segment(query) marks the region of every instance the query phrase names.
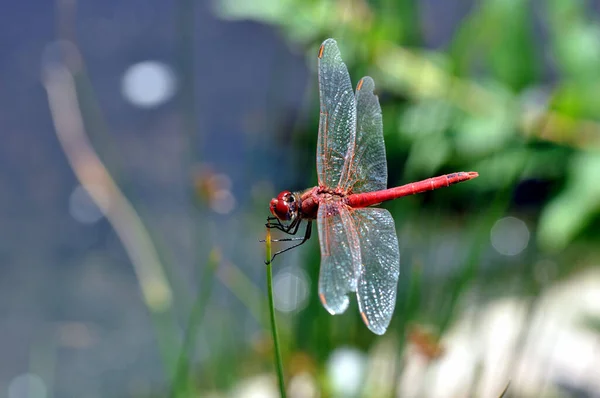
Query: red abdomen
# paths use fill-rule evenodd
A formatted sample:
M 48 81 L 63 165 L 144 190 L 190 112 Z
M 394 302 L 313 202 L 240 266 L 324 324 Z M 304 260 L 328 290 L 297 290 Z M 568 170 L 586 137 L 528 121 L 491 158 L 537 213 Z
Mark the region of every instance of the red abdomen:
M 470 180 L 478 177 L 478 172 L 459 172 L 431 178 L 417 182 L 404 185 L 399 187 L 391 188 L 384 190 L 349 195 L 346 199 L 348 205 L 355 208 L 359 208 L 371 206 L 380 203 L 401 197 L 449 186 L 460 182 Z

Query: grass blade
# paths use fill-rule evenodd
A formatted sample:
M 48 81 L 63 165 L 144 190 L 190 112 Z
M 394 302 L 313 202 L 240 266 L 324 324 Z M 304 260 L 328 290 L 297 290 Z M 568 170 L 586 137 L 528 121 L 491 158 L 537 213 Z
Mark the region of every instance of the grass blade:
M 276 324 L 274 302 L 273 293 L 271 251 L 271 236 L 270 229 L 267 228 L 265 243 L 266 249 L 266 262 L 268 298 L 272 335 L 274 347 L 274 352 L 280 393 L 281 397 L 286 397 L 286 393 L 284 379 L 282 362 L 279 343 L 279 339 Z

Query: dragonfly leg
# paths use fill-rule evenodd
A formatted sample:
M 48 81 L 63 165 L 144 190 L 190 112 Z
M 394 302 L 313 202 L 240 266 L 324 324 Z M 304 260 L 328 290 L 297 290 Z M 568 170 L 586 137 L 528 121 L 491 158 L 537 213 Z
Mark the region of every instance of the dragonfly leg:
M 287 233 L 289 235 L 295 235 L 298 231 L 301 221 L 297 218 L 287 229 L 286 231 L 284 228 L 283 232 Z M 292 238 L 287 238 L 273 239 L 270 241 L 274 242 L 293 241 L 302 240 L 305 238 L 303 237 L 294 237 Z
M 307 240 L 306 236 L 301 236 L 303 237 L 295 237 L 287 238 L 273 239 L 270 241 L 275 242 L 282 242 L 299 241 L 303 241 L 302 243 Z M 307 227 L 308 229 L 308 226 Z
M 282 242 L 295 241 L 304 240 L 304 237 L 294 237 L 292 238 L 288 238 L 272 239 L 271 242 Z M 264 242 L 264 240 L 261 240 L 261 242 Z
M 270 228 L 280 229 L 282 226 L 279 220 L 275 217 L 270 216 L 268 217 L 267 218 L 267 222 L 265 225 L 267 228 L 272 229 Z M 274 224 L 275 220 L 277 223 L 278 224 Z
M 295 227 L 299 221 L 299 219 L 294 220 L 289 226 L 287 226 L 281 223 L 281 222 L 278 218 L 274 217 L 268 217 L 265 226 L 270 229 L 276 229 L 289 234 L 291 229 Z
M 297 247 L 303 244 L 309 239 L 310 239 L 312 227 L 312 221 L 308 221 L 304 236 L 301 242 L 282 250 L 278 251 L 272 255 L 270 262 L 271 261 L 272 262 L 277 255 L 281 254 Z M 293 238 L 287 238 L 289 239 L 284 239 L 278 241 L 285 241 L 298 240 Z M 294 235 L 297 231 L 298 227 L 297 225 L 294 231 Z
M 296 219 L 291 223 L 287 226 L 281 223 L 280 220 L 275 217 L 268 217 L 267 222 L 265 226 L 270 229 L 276 229 L 281 231 L 289 235 L 294 235 L 297 233 L 299 226 L 301 222 L 301 219 Z M 285 238 L 283 239 L 272 239 L 273 242 L 284 241 L 299 240 L 304 238 Z M 273 220 L 277 222 L 276 224 L 272 224 Z M 265 240 L 260 240 L 260 242 L 265 242 Z

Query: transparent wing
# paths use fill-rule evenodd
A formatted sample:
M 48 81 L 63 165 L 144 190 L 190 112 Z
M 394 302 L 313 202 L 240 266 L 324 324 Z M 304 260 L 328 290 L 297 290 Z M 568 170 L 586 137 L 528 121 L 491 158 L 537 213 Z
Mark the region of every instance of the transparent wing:
M 395 307 L 399 269 L 399 252 L 397 236 L 394 221 L 388 210 L 377 208 L 365 208 L 350 211 L 360 239 L 360 252 L 362 263 L 357 288 L 357 293 L 359 308 L 364 321 L 370 330 L 377 334 L 384 334 L 389 324 Z
M 347 293 L 356 291 L 360 260 L 360 245 L 356 229 L 348 208 L 339 202 L 322 203 L 319 208 L 317 219 L 318 230 L 321 252 L 321 262 L 319 282 L 319 295 L 324 306 L 331 314 L 339 314 L 344 312 L 348 306 L 349 300 Z
M 320 116 L 317 152 L 317 169 L 319 185 L 334 188 L 338 187 L 346 160 L 350 157 L 355 143 L 356 127 L 356 109 L 355 98 L 346 66 L 343 62 L 335 40 L 327 39 L 320 48 L 318 65 L 319 73 Z
M 367 76 L 359 81 L 356 92 L 357 120 L 356 141 L 353 155 L 349 160 L 342 178 L 341 188 L 347 193 L 351 189 L 353 193 L 368 192 L 386 189 L 387 183 L 387 168 L 384 139 L 383 135 L 382 114 L 378 98 L 374 93 L 375 84 L 372 78 Z

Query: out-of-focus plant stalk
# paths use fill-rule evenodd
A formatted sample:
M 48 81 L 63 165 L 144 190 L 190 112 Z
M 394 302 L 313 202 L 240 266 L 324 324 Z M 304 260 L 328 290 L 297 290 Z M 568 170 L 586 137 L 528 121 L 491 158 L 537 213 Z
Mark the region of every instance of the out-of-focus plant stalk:
M 66 67 L 58 65 L 45 66 L 44 82 L 48 95 L 50 108 L 59 142 L 75 174 L 92 199 L 103 212 L 122 242 L 135 269 L 146 305 L 153 311 L 162 311 L 171 307 L 172 297 L 171 288 L 165 276 L 159 257 L 141 220 L 133 207 L 120 190 L 93 149 L 86 135 L 80 113 L 73 77 Z
M 202 287 L 199 291 L 195 305 L 192 309 L 181 348 L 173 381 L 172 396 L 182 397 L 189 396 L 188 386 L 189 376 L 190 359 L 193 355 L 197 333 L 201 325 L 214 284 L 209 282 L 213 280 L 215 271 L 221 261 L 221 252 L 215 247 L 211 252 L 204 268 L 201 281 Z

